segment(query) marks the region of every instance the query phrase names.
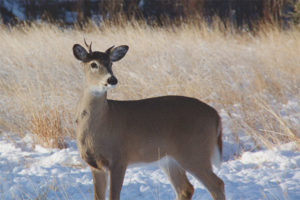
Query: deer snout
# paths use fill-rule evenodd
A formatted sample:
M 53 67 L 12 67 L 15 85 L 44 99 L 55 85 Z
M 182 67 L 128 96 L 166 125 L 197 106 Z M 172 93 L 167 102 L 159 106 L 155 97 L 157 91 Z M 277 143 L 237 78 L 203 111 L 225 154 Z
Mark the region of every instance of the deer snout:
M 111 76 L 111 77 L 107 79 L 107 83 L 111 85 L 115 85 L 119 82 L 118 81 L 115 76 Z

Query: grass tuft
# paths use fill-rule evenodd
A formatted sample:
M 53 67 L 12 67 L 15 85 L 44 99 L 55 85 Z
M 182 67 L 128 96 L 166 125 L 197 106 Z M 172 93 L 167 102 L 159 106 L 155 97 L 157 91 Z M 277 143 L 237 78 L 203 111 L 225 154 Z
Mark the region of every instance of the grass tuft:
M 32 116 L 30 125 L 29 129 L 36 137 L 37 143 L 50 148 L 57 148 L 61 149 L 67 147 L 64 136 L 70 135 L 70 130 L 64 126 L 63 125 L 63 121 L 72 119 L 71 118 L 70 113 L 66 113 L 66 112 L 63 107 L 62 107 L 59 113 L 58 109 L 47 110 L 49 109 L 44 109 L 40 111 L 34 112 L 31 113 Z

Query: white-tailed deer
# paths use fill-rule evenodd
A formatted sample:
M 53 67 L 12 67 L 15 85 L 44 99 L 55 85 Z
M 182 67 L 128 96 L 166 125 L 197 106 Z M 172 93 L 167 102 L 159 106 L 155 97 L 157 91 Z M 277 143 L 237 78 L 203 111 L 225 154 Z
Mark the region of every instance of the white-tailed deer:
M 88 47 L 88 51 L 78 43 L 73 46 L 73 52 L 75 57 L 82 62 L 85 76 L 85 87 L 77 108 L 76 120 L 77 124 L 77 143 L 82 159 L 86 161 L 91 168 L 94 185 L 94 199 L 105 199 L 107 180 L 107 173 L 109 177 L 109 200 L 119 200 L 124 177 L 127 166 L 137 163 L 147 163 L 159 160 L 161 158 L 165 158 L 161 167 L 168 177 L 174 188 L 178 200 L 191 200 L 194 190 L 186 175 L 186 171 L 189 172 L 205 185 L 213 198 L 220 200 L 225 199 L 223 181 L 212 172 L 212 160 L 221 161 L 222 149 L 222 135 L 221 120 L 216 110 L 204 103 L 196 99 L 180 96 L 166 96 L 133 101 L 116 101 L 107 99 L 107 90 L 118 83 L 112 71 L 112 63 L 122 59 L 130 48 L 126 45 L 111 47 L 104 52 L 92 51 L 91 46 L 85 43 Z

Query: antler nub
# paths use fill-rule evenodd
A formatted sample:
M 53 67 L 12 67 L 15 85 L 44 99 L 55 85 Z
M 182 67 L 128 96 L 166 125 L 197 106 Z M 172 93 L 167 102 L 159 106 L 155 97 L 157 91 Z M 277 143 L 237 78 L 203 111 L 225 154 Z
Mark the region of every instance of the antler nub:
M 92 43 L 91 41 L 90 45 L 88 45 L 84 37 L 84 42 L 89 51 L 89 53 L 92 53 Z

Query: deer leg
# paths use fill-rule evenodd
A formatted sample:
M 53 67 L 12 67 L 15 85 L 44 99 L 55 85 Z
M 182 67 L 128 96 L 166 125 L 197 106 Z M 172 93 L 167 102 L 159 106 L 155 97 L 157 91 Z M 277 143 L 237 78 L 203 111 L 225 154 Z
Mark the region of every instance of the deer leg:
M 126 170 L 126 166 L 125 166 L 118 164 L 111 167 L 110 172 L 110 187 L 109 196 L 109 200 L 120 200 L 120 195 L 124 178 Z
M 91 168 L 93 180 L 94 186 L 94 200 L 105 200 L 106 191 L 107 179 L 107 174 L 104 170 L 100 170 L 92 168 Z
M 185 170 L 173 159 L 168 157 L 166 163 L 160 165 L 161 168 L 167 176 L 176 192 L 176 200 L 191 200 L 194 192 L 194 188 L 193 187 L 187 178 Z
M 215 174 L 214 173 L 211 168 L 197 168 L 199 169 L 195 169 L 189 170 L 196 178 L 203 183 L 210 193 L 214 200 L 225 200 L 224 187 L 224 182 Z

